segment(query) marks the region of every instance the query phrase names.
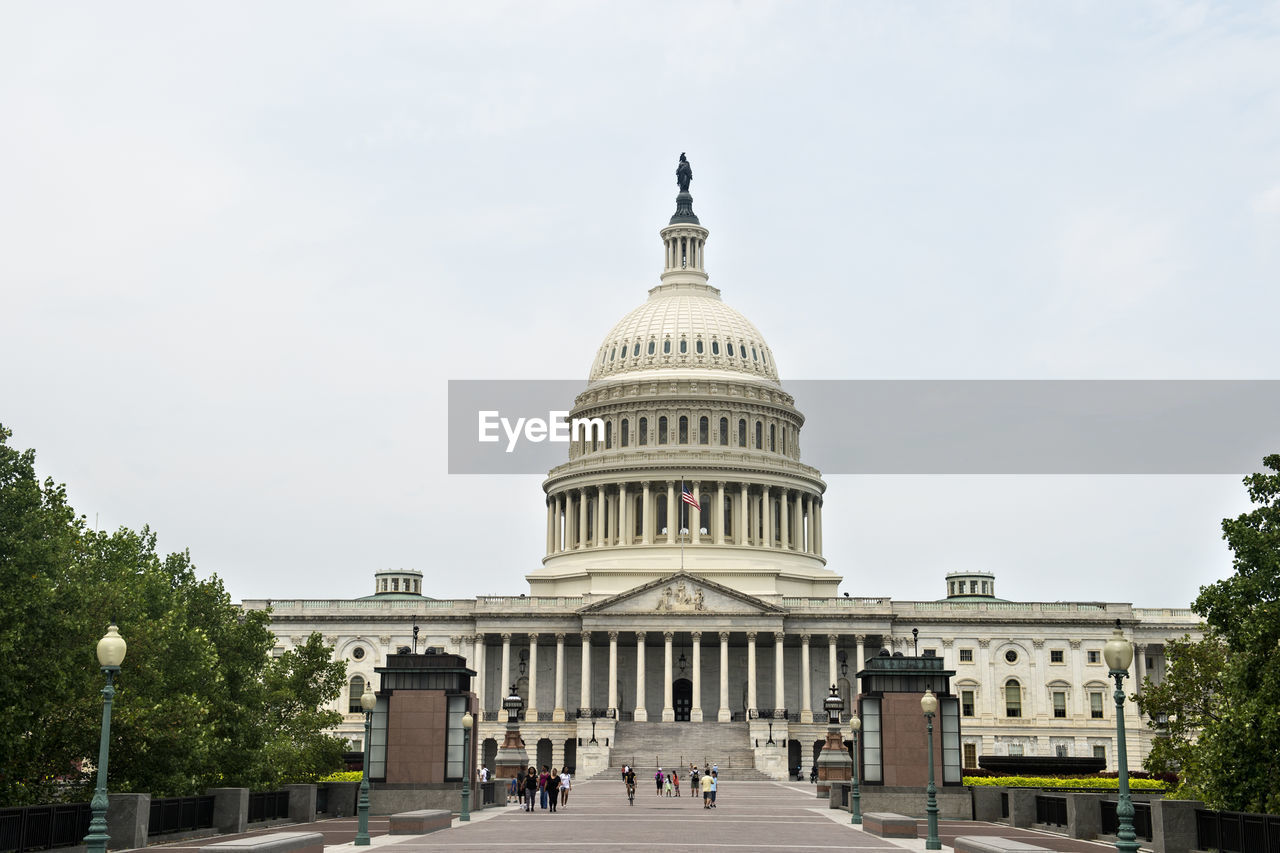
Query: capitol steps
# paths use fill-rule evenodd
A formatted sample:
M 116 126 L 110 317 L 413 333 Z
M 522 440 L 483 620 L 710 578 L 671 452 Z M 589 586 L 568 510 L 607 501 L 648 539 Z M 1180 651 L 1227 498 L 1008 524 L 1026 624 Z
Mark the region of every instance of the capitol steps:
M 608 768 L 596 777 L 620 776 L 623 765 L 635 766 L 639 782 L 652 784 L 657 767 L 677 771 L 684 780 L 691 762 L 701 770 L 704 766 L 718 764 L 718 778 L 739 781 L 769 781 L 770 777 L 755 769 L 754 757 L 745 723 L 691 722 L 623 722 L 617 724 Z

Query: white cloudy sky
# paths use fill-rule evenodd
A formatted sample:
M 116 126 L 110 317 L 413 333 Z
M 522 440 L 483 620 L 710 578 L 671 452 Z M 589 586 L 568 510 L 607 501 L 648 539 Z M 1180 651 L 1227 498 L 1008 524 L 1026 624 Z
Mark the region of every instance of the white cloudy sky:
M 689 151 L 713 284 L 764 331 L 785 378 L 1278 378 L 1280 293 L 1280 6 L 1275 3 L 484 3 L 64 4 L 10 2 L 0 15 L 0 419 L 101 527 L 153 525 L 166 549 L 189 548 L 200 569 L 223 576 L 235 598 L 343 597 L 370 593 L 375 568 L 420 567 L 437 597 L 520 592 L 542 553 L 545 518 L 538 479 L 447 476 L 444 386 L 449 378 L 583 378 L 600 338 L 658 280 L 661 227 L 673 209 L 675 159 Z M 1231 567 L 1218 523 L 1248 506 L 1238 477 L 835 477 L 828 484 L 826 552 L 852 595 L 939 598 L 947 570 L 993 570 L 1004 598 L 1130 600 L 1145 606 L 1181 606 Z

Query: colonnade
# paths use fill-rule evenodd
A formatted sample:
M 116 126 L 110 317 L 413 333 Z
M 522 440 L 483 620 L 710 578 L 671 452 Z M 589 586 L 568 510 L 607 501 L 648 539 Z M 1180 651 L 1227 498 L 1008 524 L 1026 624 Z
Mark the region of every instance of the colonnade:
M 681 514 L 687 512 L 688 535 L 685 544 L 725 544 L 773 548 L 822 556 L 822 499 L 818 494 L 800 489 L 726 481 L 685 481 L 700 509 L 695 509 L 681 501 L 679 480 L 622 483 L 572 488 L 550 495 L 547 500 L 546 548 L 547 555 L 591 548 L 624 545 L 678 544 Z
M 619 708 L 618 688 L 619 631 L 607 631 L 608 655 L 607 696 L 598 696 L 592 690 L 591 653 L 594 632 L 586 631 L 579 634 L 555 633 L 554 705 L 549 719 L 557 722 L 576 716 L 580 708 L 585 713 L 603 709 L 613 716 L 629 712 L 635 721 L 648 721 L 652 710 L 663 722 L 676 720 L 673 691 L 673 643 L 676 631 L 661 631 L 663 662 L 663 696 L 661 709 L 652 709 L 646 704 L 646 673 L 645 658 L 649 631 L 642 629 L 627 633 L 634 636 L 636 657 L 635 686 L 636 701 L 633 708 Z M 689 720 L 696 722 L 710 719 L 729 723 L 733 715 L 730 708 L 729 653 L 731 631 L 687 631 L 691 641 L 690 677 L 692 690 Z M 771 642 L 775 650 L 772 707 L 765 710 L 784 711 L 786 690 L 783 652 L 789 635 L 781 631 L 764 632 L 749 630 L 734 632 L 745 638 L 747 663 L 746 684 L 748 713 L 761 711 L 757 688 L 756 648 L 759 641 Z M 528 640 L 528 696 L 524 714 L 530 719 L 538 719 L 537 670 L 538 646 L 543 636 L 533 632 L 526 634 L 501 633 L 501 661 L 498 683 L 504 693 L 513 682 L 511 668 L 513 639 L 522 646 Z M 710 642 L 719 641 L 719 677 L 718 706 L 714 709 L 702 708 L 702 642 L 704 637 Z M 806 633 L 792 636 L 799 640 L 801 681 L 799 717 L 801 722 L 813 721 L 810 653 L 814 635 Z M 577 708 L 565 708 L 565 643 L 581 641 L 581 691 Z M 816 635 L 819 643 L 825 635 L 828 653 L 824 683 L 836 683 L 844 673 L 837 653 L 842 634 Z M 485 634 L 474 636 L 477 672 L 482 673 L 474 688 L 482 708 L 500 708 L 502 695 L 487 703 L 484 693 L 484 664 Z M 852 674 L 864 668 L 865 635 L 853 635 L 857 655 Z M 599 709 L 592 703 L 602 699 L 608 703 Z

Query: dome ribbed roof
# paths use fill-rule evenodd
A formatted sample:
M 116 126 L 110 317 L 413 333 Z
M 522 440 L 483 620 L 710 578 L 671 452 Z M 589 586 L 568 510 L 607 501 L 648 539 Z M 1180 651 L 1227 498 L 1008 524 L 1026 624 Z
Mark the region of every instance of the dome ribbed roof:
M 652 289 L 647 301 L 623 317 L 607 335 L 592 364 L 589 380 L 594 381 L 638 373 L 676 370 L 738 373 L 778 383 L 778 376 L 772 353 L 758 329 L 740 313 L 723 302 L 718 289 L 704 284 L 681 283 L 658 286 Z

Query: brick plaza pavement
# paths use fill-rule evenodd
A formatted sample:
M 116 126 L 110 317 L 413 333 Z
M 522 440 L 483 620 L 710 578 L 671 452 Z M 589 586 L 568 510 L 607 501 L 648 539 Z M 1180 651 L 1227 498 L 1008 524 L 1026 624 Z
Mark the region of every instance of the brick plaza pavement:
M 436 851 L 548 851 L 632 853 L 707 853 L 856 850 L 860 853 L 924 853 L 925 824 L 921 820 L 919 840 L 891 840 L 878 838 L 850 825 L 848 812 L 827 809 L 826 800 L 816 800 L 811 785 L 765 782 L 721 782 L 717 810 L 703 810 L 700 799 L 656 797 L 652 789 L 639 786 L 634 807 L 628 805 L 621 781 L 597 780 L 575 784 L 568 805 L 555 814 L 539 810 L 528 814 L 514 806 L 492 808 L 474 813 L 472 822 L 423 836 L 385 836 L 373 839 L 373 847 L 395 847 L 382 853 L 432 853 Z M 1115 847 L 984 823 L 943 821 L 939 833 L 945 844 L 959 834 L 997 834 L 1022 840 L 1064 853 L 1105 853 Z

